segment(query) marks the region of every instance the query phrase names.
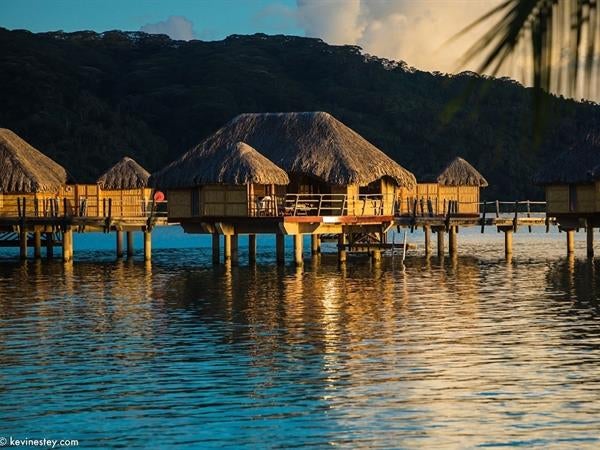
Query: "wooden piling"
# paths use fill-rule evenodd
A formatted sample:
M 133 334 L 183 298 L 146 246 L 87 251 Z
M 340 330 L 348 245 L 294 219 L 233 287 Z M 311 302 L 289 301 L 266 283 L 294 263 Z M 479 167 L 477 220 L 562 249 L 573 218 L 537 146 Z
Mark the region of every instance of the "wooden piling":
M 429 256 L 431 252 L 431 227 L 427 225 L 425 227 L 424 225 L 424 230 L 425 250 L 425 256 Z
M 231 261 L 232 255 L 232 236 L 230 235 L 224 235 L 224 262 L 227 263 Z
M 28 246 L 27 239 L 28 241 L 28 235 L 26 229 L 22 227 L 19 234 L 20 248 L 20 257 L 21 259 L 25 259 L 27 258 Z
M 254 263 L 256 262 L 256 251 L 257 247 L 256 240 L 257 237 L 256 234 L 249 234 L 248 237 L 248 257 L 249 263 L 253 264 Z
M 512 254 L 513 250 L 513 229 L 505 229 L 504 231 L 505 243 L 505 256 L 509 258 Z
M 371 252 L 371 257 L 372 261 L 376 263 L 381 261 L 381 249 L 377 248 L 378 249 L 373 249 Z
M 63 262 L 68 262 L 72 261 L 73 257 L 73 234 L 72 230 L 69 226 L 67 229 L 63 231 Z
M 220 263 L 220 235 L 216 233 L 212 233 L 212 261 L 214 265 L 219 265 Z
M 134 256 L 134 236 L 132 231 L 127 231 L 126 234 L 127 255 L 128 259 Z
M 231 261 L 233 265 L 237 265 L 239 261 L 239 234 L 235 234 L 231 236 Z
M 41 232 L 36 230 L 35 232 L 34 230 L 34 258 L 36 259 L 40 259 L 41 257 Z
M 144 231 L 144 260 L 146 261 L 150 261 L 151 259 L 152 246 L 151 233 L 150 231 Z
M 594 256 L 594 239 L 593 232 L 594 234 L 593 226 L 588 222 L 586 227 L 587 235 L 587 256 L 591 258 Z
M 53 258 L 54 248 L 54 236 L 52 232 L 47 232 L 45 233 L 46 237 L 46 255 L 47 259 L 51 259 Z
M 444 257 L 445 252 L 444 233 L 443 229 L 439 228 L 437 230 L 437 251 L 438 257 Z
M 297 267 L 303 265 L 303 235 L 301 234 L 297 234 L 295 235 L 294 236 L 294 261 Z
M 122 258 L 123 256 L 123 232 L 117 229 L 116 234 L 116 254 L 117 258 Z
M 285 263 L 285 235 L 281 234 L 276 234 L 276 258 L 277 264 L 281 264 L 280 265 Z
M 457 234 L 457 227 L 458 226 L 454 225 L 449 227 L 449 255 L 453 255 L 457 254 L 458 249 Z
M 320 235 L 315 234 L 311 234 L 311 252 L 313 255 L 321 253 L 320 252 L 321 240 Z
M 346 236 L 344 233 L 340 233 L 338 237 L 338 262 L 342 263 L 346 262 L 347 258 L 346 243 Z
M 571 229 L 566 231 L 567 239 L 567 254 L 569 255 L 574 254 L 575 250 L 574 235 L 575 231 Z

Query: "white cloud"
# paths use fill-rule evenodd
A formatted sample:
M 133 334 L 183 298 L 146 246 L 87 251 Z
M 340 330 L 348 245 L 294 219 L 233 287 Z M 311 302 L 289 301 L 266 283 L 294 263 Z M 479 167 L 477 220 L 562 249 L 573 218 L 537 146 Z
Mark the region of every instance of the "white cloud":
M 469 46 L 481 32 L 481 28 L 470 33 L 454 43 L 446 45 L 447 41 L 456 33 L 499 3 L 502 0 L 303 0 L 297 0 L 298 22 L 304 29 L 307 36 L 321 38 L 331 44 L 352 44 L 361 46 L 366 52 L 382 57 L 403 60 L 420 69 L 450 72 L 457 70 L 459 59 Z M 476 61 L 468 68 L 475 69 L 477 65 Z
M 190 40 L 195 39 L 195 35 L 192 22 L 183 16 L 170 16 L 167 20 L 155 23 L 146 24 L 139 29 L 142 31 L 151 34 L 166 34 L 171 38 L 177 40 Z

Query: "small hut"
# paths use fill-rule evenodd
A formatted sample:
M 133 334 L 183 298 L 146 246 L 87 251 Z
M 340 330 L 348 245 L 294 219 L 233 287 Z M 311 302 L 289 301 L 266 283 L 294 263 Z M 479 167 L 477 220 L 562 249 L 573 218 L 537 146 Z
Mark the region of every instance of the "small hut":
M 241 114 L 182 157 L 152 177 L 160 187 L 165 181 L 174 179 L 196 154 L 213 154 L 238 142 L 243 142 L 257 150 L 263 156 L 285 171 L 289 177 L 289 185 L 279 192 L 287 194 L 285 200 L 305 209 L 308 204 L 307 215 L 315 215 L 320 199 L 329 198 L 329 207 L 326 214 L 345 215 L 393 214 L 397 192 L 403 188 L 411 189 L 417 184 L 414 175 L 402 167 L 365 139 L 329 114 L 324 112 Z M 340 201 L 337 208 L 332 207 L 333 198 Z M 290 212 L 289 204 L 285 204 L 284 214 Z
M 600 135 L 590 133 L 569 149 L 561 153 L 543 167 L 534 177 L 534 183 L 545 186 L 545 193 L 547 205 L 547 215 L 560 216 L 582 217 L 600 213 Z
M 479 214 L 480 189 L 489 185 L 486 179 L 468 162 L 460 157 L 456 157 L 445 166 L 434 181 L 417 183 L 416 201 L 425 203 L 424 209 L 427 213 L 429 208 L 433 209 L 434 214 L 446 214 L 450 202 L 456 202 L 458 214 Z
M 152 179 L 159 187 L 168 189 L 169 209 L 169 216 L 179 218 L 202 216 L 267 216 L 278 215 L 275 199 L 281 188 L 289 183 L 289 178 L 285 171 L 280 168 L 249 145 L 243 142 L 236 142 L 210 147 L 198 146 L 186 154 L 184 158 L 174 162 Z
M 99 190 L 97 198 L 100 211 L 100 215 L 110 215 L 114 217 L 136 217 L 145 215 L 147 208 L 151 199 L 152 189 L 148 187 L 148 181 L 151 174 L 130 157 L 123 157 L 120 161 L 110 168 L 97 179 L 97 185 Z
M 67 174 L 64 168 L 40 152 L 9 129 L 0 128 L 0 215 L 9 216 L 19 216 L 19 206 L 25 206 L 26 215 L 44 215 L 50 208 L 50 200 L 55 200 L 67 180 Z

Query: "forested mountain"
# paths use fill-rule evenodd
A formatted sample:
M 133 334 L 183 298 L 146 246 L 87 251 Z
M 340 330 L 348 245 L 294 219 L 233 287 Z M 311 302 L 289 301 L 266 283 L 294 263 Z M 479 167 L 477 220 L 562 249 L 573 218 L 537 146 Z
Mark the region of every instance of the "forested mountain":
M 456 154 L 465 157 L 485 175 L 491 184 L 483 197 L 513 200 L 540 197 L 541 191 L 531 183 L 531 177 L 541 161 L 572 145 L 576 138 L 592 129 L 600 130 L 600 106 L 545 95 L 545 125 L 541 146 L 533 144 L 533 91 L 507 79 L 488 79 L 468 72 L 454 76 L 417 71 L 402 63 L 366 56 L 356 46 L 330 46 L 318 39 L 283 36 L 231 36 L 221 42 L 174 41 L 165 36 L 123 32 L 32 33 L 0 29 L 0 126 L 13 130 L 68 169 L 77 182 L 91 181 L 127 153 L 151 171 L 159 169 L 241 112 L 328 111 L 420 177 L 429 176 Z

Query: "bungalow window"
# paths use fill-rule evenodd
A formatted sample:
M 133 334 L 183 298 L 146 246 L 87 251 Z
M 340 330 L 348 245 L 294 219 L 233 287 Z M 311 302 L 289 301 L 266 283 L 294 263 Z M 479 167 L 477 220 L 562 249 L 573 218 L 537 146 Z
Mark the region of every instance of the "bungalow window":
M 570 184 L 569 187 L 569 212 L 575 212 L 577 208 L 577 194 L 576 185 L 574 184 Z
M 377 180 L 365 186 L 360 186 L 359 189 L 359 194 L 362 195 L 370 195 L 381 194 L 381 185 L 380 180 Z

